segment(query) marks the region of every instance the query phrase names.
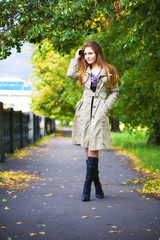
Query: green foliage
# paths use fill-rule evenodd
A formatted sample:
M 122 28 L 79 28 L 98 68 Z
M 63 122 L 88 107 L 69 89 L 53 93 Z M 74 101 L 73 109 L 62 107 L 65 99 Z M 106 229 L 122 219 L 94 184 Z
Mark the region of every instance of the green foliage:
M 1 14 L 0 19 L 1 30 L 0 28 L 0 59 L 6 58 L 10 53 L 11 47 L 16 47 L 19 52 L 24 41 L 40 44 L 37 53 L 42 57 L 40 48 L 44 49 L 43 41 L 46 39 L 52 44 L 52 50 L 65 54 L 69 53 L 80 46 L 87 40 L 97 40 L 103 48 L 107 61 L 116 66 L 120 75 L 120 96 L 112 111 L 114 118 L 119 119 L 127 125 L 127 124 L 132 128 L 138 126 L 147 127 L 151 137 L 151 142 L 160 144 L 160 83 L 159 79 L 160 73 L 159 65 L 160 59 L 159 39 L 160 27 L 160 14 L 159 1 L 155 0 L 132 0 L 119 1 L 89 0 L 76 1 L 59 0 L 61 1 L 53 0 L 40 1 L 34 0 L 30 1 L 14 0 L 9 1 L 3 0 L 0 3 Z M 47 103 L 37 105 L 37 111 L 46 108 Z M 57 86 L 58 96 L 54 95 L 53 100 L 62 94 L 62 90 Z M 48 105 L 49 113 L 47 114 L 52 114 L 52 105 Z M 37 96 L 34 100 L 34 105 L 36 105 L 36 101 L 40 101 Z M 64 74 L 58 77 L 64 79 Z M 68 107 L 71 116 L 72 110 Z M 60 106 L 60 102 L 55 106 Z M 52 88 L 46 91 L 50 92 Z M 44 85 L 48 85 L 47 81 Z
M 59 54 L 57 54 L 53 51 L 52 46 L 48 41 L 45 41 L 40 49 L 38 45 L 34 50 L 32 58 L 32 62 L 33 66 L 34 74 L 32 77 L 33 89 L 31 97 L 32 99 L 31 109 L 33 110 L 35 114 L 42 114 L 48 117 L 53 117 L 57 119 L 57 120 L 69 122 L 73 120 L 73 116 L 75 112 L 75 108 L 76 102 L 80 99 L 82 92 L 82 88 L 78 87 L 77 82 L 67 78 L 66 76 L 69 63 L 68 57 L 63 57 Z
M 120 96 L 114 108 L 114 112 L 120 120 L 131 127 L 141 126 L 142 127 L 147 127 L 149 132 L 152 137 L 153 142 L 160 144 L 160 82 L 159 80 L 160 72 L 159 64 L 160 60 L 159 37 L 160 24 L 159 17 L 160 13 L 158 1 L 142 0 L 144 1 L 131 1 L 127 0 L 121 2 L 121 4 L 115 18 L 109 19 L 109 23 L 108 28 L 98 34 L 99 43 L 103 46 L 107 61 L 117 67 L 120 75 Z
M 41 43 L 43 40 L 48 39 L 52 42 L 52 47 L 60 52 L 65 53 L 69 53 L 72 48 L 78 46 L 83 43 L 83 37 L 97 30 L 92 27 L 92 20 L 99 15 L 100 12 L 103 11 L 105 16 L 109 16 L 112 12 L 112 1 L 84 0 L 76 0 L 72 1 L 62 0 L 50 0 L 40 1 L 34 0 L 30 1 L 30 0 L 25 1 L 21 0 L 2 0 L 0 3 L 1 14 L 0 19 L 0 27 L 1 25 L 0 34 L 0 56 L 2 60 L 11 54 L 10 51 L 12 47 L 16 47 L 18 52 L 20 52 L 21 47 L 24 41 L 27 41 L 31 43 Z M 88 25 L 86 23 L 89 19 Z

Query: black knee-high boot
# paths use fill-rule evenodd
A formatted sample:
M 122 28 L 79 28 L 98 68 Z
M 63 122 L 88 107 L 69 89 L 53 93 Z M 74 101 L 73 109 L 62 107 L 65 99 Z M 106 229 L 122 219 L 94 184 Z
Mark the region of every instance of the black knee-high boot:
M 104 198 L 104 193 L 103 192 L 101 183 L 99 179 L 99 175 L 98 164 L 99 160 L 98 158 L 96 162 L 96 166 L 95 175 L 93 180 L 95 187 L 95 191 L 97 199 L 98 198 Z
M 92 157 L 88 157 L 87 164 L 87 168 L 86 179 L 84 185 L 83 193 L 81 199 L 83 201 L 90 201 L 90 197 L 91 187 L 92 182 L 95 176 L 96 170 L 96 166 L 97 158 Z

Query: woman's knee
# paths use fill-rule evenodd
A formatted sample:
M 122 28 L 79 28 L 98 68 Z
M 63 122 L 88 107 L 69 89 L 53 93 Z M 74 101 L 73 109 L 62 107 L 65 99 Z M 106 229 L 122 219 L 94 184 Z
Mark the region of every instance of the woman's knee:
M 98 151 L 94 151 L 90 150 L 88 152 L 88 156 L 90 157 L 94 157 L 98 158 Z

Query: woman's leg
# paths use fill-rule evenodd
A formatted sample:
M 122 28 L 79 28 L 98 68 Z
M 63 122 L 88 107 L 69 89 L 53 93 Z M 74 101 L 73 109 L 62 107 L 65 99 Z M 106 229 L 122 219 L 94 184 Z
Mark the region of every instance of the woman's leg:
M 94 157 L 98 158 L 98 154 L 99 156 L 98 151 L 87 150 L 89 149 L 87 148 L 85 148 L 86 158 L 87 160 L 89 156 L 90 157 Z
M 87 160 L 88 158 L 88 148 L 85 148 L 86 158 Z
M 99 179 L 99 171 L 98 167 L 99 161 L 99 153 L 98 151 L 94 151 L 88 150 L 88 159 L 87 164 L 89 163 L 93 168 L 93 172 L 92 177 L 93 175 L 92 181 L 94 182 L 96 195 L 97 198 L 102 198 L 104 197 L 104 193 L 103 192 L 101 183 Z
M 93 157 L 98 158 L 98 154 L 99 156 L 98 151 L 96 151 L 88 150 L 88 157 Z

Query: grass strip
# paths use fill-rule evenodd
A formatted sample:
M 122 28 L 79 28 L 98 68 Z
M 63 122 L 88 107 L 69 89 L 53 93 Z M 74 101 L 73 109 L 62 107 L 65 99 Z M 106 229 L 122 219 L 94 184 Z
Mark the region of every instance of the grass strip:
M 141 132 L 139 131 L 131 133 L 127 131 L 124 131 L 120 133 L 113 133 L 112 131 L 111 135 L 112 147 L 118 150 L 118 152 L 129 157 L 132 163 L 132 169 L 142 173 L 145 178 L 144 180 L 140 180 L 138 179 L 135 181 L 130 180 L 130 182 L 134 183 L 134 184 L 138 183 L 142 183 L 143 184 L 142 188 L 136 190 L 140 193 L 143 194 L 149 194 L 155 197 L 156 197 L 160 198 L 160 146 L 152 145 L 148 145 L 147 142 L 147 135 L 145 132 Z

